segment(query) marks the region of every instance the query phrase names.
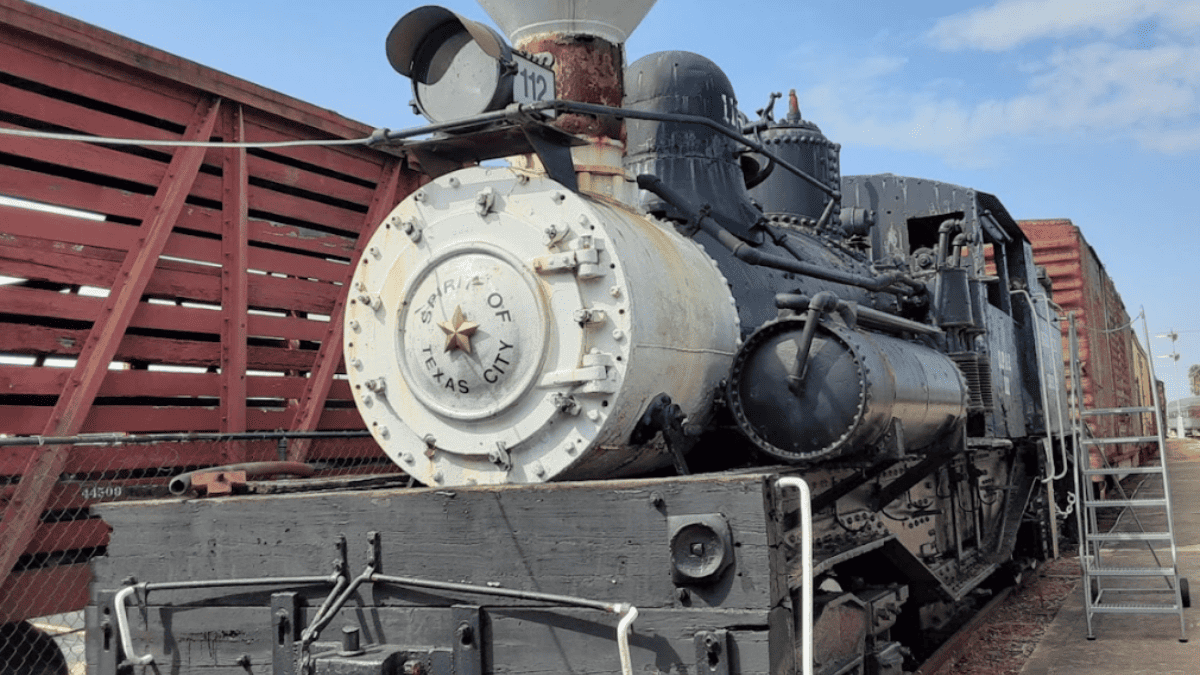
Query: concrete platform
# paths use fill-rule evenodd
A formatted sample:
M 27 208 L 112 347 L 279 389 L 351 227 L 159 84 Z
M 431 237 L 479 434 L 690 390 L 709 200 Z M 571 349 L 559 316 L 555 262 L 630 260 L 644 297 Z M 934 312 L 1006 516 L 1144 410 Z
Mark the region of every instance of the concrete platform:
M 1195 675 L 1200 673 L 1200 610 L 1194 606 L 1183 611 L 1187 643 L 1180 642 L 1180 622 L 1177 614 L 1157 615 L 1097 615 L 1093 620 L 1095 640 L 1086 640 L 1087 628 L 1081 587 L 1077 586 L 1059 612 L 1048 631 L 1021 671 L 1022 675 L 1097 675 L 1116 674 Z M 1180 573 L 1189 580 L 1195 601 L 1196 588 L 1200 585 L 1200 441 L 1170 441 L 1168 445 L 1168 466 Z M 1122 544 L 1110 558 L 1119 563 L 1140 565 L 1146 555 L 1144 544 Z M 1142 487 L 1140 496 L 1150 496 L 1162 486 L 1149 481 Z M 1133 530 L 1131 520 L 1125 513 L 1113 530 Z M 1143 518 L 1147 530 L 1154 529 L 1154 521 Z M 1140 586 L 1149 585 L 1145 579 L 1139 579 Z M 1134 595 L 1128 599 L 1135 602 L 1140 596 Z

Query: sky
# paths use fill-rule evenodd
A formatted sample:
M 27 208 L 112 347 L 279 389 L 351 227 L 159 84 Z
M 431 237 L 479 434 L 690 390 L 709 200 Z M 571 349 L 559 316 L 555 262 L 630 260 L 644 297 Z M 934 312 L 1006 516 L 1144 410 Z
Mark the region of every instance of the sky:
M 1200 363 L 1200 90 L 1200 0 L 1001 0 L 981 2 L 930 0 L 841 3 L 769 0 L 733 5 L 715 0 L 659 0 L 626 44 L 627 61 L 661 50 L 691 50 L 716 62 L 732 80 L 742 110 L 753 118 L 772 92 L 797 91 L 802 113 L 842 148 L 842 174 L 894 173 L 963 185 L 996 195 L 1016 219 L 1070 218 L 1079 226 L 1115 281 L 1131 317 L 1145 311 L 1157 375 L 1167 383 L 1169 400 L 1184 395 L 1187 366 Z M 409 111 L 410 83 L 389 67 L 383 41 L 396 20 L 421 3 L 404 0 L 347 0 L 341 3 L 264 0 L 41 0 L 38 4 L 202 64 L 329 109 L 372 126 L 400 129 L 423 123 Z M 469 18 L 495 25 L 473 0 L 448 0 L 442 5 Z

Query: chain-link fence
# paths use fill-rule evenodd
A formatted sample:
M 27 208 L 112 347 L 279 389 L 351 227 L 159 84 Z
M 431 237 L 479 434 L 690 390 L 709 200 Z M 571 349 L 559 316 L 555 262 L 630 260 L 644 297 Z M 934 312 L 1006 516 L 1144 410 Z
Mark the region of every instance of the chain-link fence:
M 194 498 L 212 495 L 275 491 L 291 479 L 292 487 L 309 489 L 352 483 L 356 480 L 406 479 L 365 430 L 303 433 L 255 432 L 236 434 L 113 434 L 54 438 L 32 437 L 0 437 L 0 452 L 13 456 L 60 450 L 70 453 L 69 472 L 52 483 L 37 520 L 0 593 L 0 675 L 83 675 L 85 661 L 83 608 L 88 602 L 89 560 L 106 553 L 109 527 L 88 508 L 95 503 L 132 500 Z M 0 477 L 0 507 L 19 506 L 19 489 L 23 476 Z

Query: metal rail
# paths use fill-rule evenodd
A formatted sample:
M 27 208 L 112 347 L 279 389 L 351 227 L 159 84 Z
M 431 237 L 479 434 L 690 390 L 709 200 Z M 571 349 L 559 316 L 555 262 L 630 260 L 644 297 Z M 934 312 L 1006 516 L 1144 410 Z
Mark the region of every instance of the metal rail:
M 126 601 L 131 594 L 140 589 L 144 595 L 153 590 L 173 590 L 273 585 L 302 585 L 326 583 L 335 584 L 343 577 L 338 573 L 330 575 L 316 576 L 282 577 L 254 579 L 232 579 L 151 583 L 143 582 L 127 586 L 121 590 L 114 596 L 113 600 L 121 646 L 129 662 L 134 665 L 148 665 L 155 662 L 153 654 L 149 653 L 137 656 L 133 648 L 128 618 L 125 611 Z
M 813 675 L 813 566 L 811 492 L 807 483 L 800 477 L 783 477 L 776 482 L 780 491 L 789 488 L 795 488 L 799 493 L 801 539 L 800 543 L 803 584 L 801 590 L 801 675 Z
M 613 603 L 572 596 L 378 574 L 373 562 L 358 576 L 348 582 L 344 574 L 338 572 L 323 576 L 275 577 L 150 583 L 144 582 L 129 585 L 117 592 L 113 600 L 121 646 L 128 662 L 133 665 L 148 665 L 156 662 L 153 653 L 137 655 L 133 646 L 126 606 L 129 596 L 140 590 L 144 596 L 153 591 L 279 585 L 332 584 L 334 588 L 302 634 L 302 650 L 315 640 L 358 587 L 365 582 L 512 598 L 597 609 L 621 616 L 616 629 L 619 657 L 623 675 L 633 675 L 629 642 L 632 625 L 640 613 L 632 603 Z M 809 658 L 811 663 L 811 611 L 809 611 Z M 806 533 L 811 531 L 811 514 L 803 520 L 809 524 Z M 809 606 L 811 608 L 811 588 L 807 588 Z M 810 549 L 808 569 L 811 575 L 811 553 Z M 804 675 L 812 675 L 810 667 Z M 808 500 L 806 496 L 802 503 L 807 506 Z
M 132 435 L 119 432 L 68 436 L 24 436 L 0 438 L 0 447 L 24 446 L 142 444 L 177 442 L 215 442 L 261 440 L 296 439 L 353 438 L 371 436 L 368 430 L 348 430 L 346 431 L 292 432 L 269 431 L 225 433 L 167 433 Z

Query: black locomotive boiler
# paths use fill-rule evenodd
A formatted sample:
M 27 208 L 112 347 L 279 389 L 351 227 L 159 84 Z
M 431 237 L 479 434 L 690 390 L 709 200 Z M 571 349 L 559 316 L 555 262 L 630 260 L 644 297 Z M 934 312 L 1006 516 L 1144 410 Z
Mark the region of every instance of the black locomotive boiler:
M 585 4 L 557 17 L 539 2 L 516 7 L 484 2 L 515 47 L 490 28 L 432 6 L 402 17 L 387 40 L 388 59 L 413 82 L 415 103 L 432 125 L 378 136 L 431 178 L 380 222 L 356 268 L 344 319 L 346 369 L 362 418 L 384 451 L 421 487 L 307 492 L 156 504 L 149 528 L 145 503 L 104 507 L 114 532 L 108 556 L 97 560 L 94 621 L 117 626 L 93 653 L 102 672 L 169 659 L 186 671 L 271 662 L 274 672 L 392 673 L 613 672 L 900 674 L 977 606 L 994 576 L 1023 556 L 1044 556 L 1054 515 L 1039 480 L 1050 426 L 1043 411 L 1060 392 L 1062 358 L 1029 243 L 996 197 L 969 188 L 891 175 L 841 177 L 837 146 L 801 116 L 794 95 L 779 120 L 768 105 L 757 120 L 741 114 L 729 79 L 708 58 L 685 52 L 657 52 L 624 67 L 622 42 L 650 7 L 587 14 Z M 205 655 L 181 648 L 202 633 L 212 639 Z M 344 627 L 344 643 L 321 635 L 331 626 Z

